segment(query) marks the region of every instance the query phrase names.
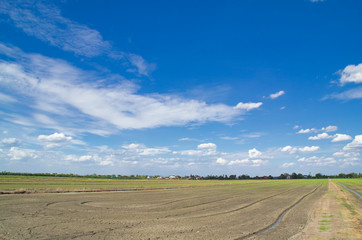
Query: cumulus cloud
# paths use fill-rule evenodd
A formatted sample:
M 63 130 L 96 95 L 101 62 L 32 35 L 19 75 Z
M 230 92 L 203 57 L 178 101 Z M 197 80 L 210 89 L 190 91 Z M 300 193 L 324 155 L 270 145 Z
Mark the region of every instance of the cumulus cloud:
M 343 85 L 347 83 L 362 83 L 362 63 L 361 63 L 357 65 L 349 65 L 345 67 L 342 71 L 339 71 L 340 75 L 341 75 L 340 79 L 340 83 Z
M 326 126 L 328 127 L 323 127 L 320 129 L 313 128 L 307 129 L 301 129 L 296 133 L 301 134 L 305 134 L 321 132 L 321 131 L 324 132 L 331 132 L 339 130 L 337 126 Z
M 332 136 L 327 133 L 322 133 L 320 134 L 316 135 L 318 136 L 312 136 L 307 139 L 311 140 L 315 140 L 330 139 L 335 137 L 333 136 Z
M 256 158 L 260 158 L 262 157 L 262 153 L 255 148 L 251 149 L 248 151 L 249 158 L 253 159 Z
M 285 94 L 285 91 L 282 90 L 273 94 L 271 94 L 268 96 L 272 99 L 275 99 Z
M 130 152 L 138 155 L 145 156 L 156 155 L 163 154 L 171 152 L 169 149 L 164 147 L 160 148 L 149 148 L 147 147 L 143 144 L 139 144 L 131 143 L 133 144 L 125 145 L 122 147 Z
M 334 152 L 333 156 L 338 157 L 350 158 L 353 157 L 359 157 L 360 155 L 360 153 L 356 152 L 348 152 L 340 151 L 335 153 Z
M 362 150 L 362 135 L 356 135 L 352 142 L 346 145 L 346 146 L 342 149 L 346 151 L 351 150 Z
M 241 160 L 234 160 L 229 162 L 228 165 L 239 165 L 243 166 L 258 167 L 265 165 L 268 163 L 268 160 L 256 159 L 243 159 Z
M 342 166 L 349 165 L 355 166 L 358 165 L 362 165 L 361 163 L 361 159 L 360 154 L 359 152 L 343 151 L 340 151 L 333 154 L 333 156 L 339 159 L 339 160 L 342 164 Z
M 320 130 L 327 132 L 333 132 L 338 130 L 338 127 L 336 126 L 326 126 L 328 127 L 324 127 Z
M 212 143 L 202 143 L 204 144 L 199 144 L 197 147 L 198 150 L 185 150 L 178 152 L 182 155 L 193 156 L 214 156 L 218 154 L 217 150 L 215 149 L 217 148 L 216 144 Z
M 312 146 L 298 147 L 286 146 L 280 149 L 283 152 L 290 152 L 288 153 L 293 154 L 297 152 L 305 153 L 308 152 L 314 152 L 320 149 L 320 147 L 318 146 Z
M 222 158 L 217 158 L 216 163 L 223 165 L 225 165 L 227 162 L 228 161 Z
M 106 81 L 91 73 L 80 70 L 61 60 L 48 58 L 40 55 L 26 54 L 18 49 L 4 46 L 7 50 L 2 52 L 14 51 L 8 56 L 16 56 L 17 62 L 10 62 L 0 61 L 0 86 L 5 86 L 28 98 L 33 104 L 27 106 L 43 112 L 41 117 L 28 116 L 24 121 L 17 122 L 29 123 L 33 120 L 35 125 L 45 121 L 52 123 L 45 116 L 52 116 L 52 120 L 56 118 L 63 128 L 67 127 L 81 131 L 86 131 L 101 135 L 110 132 L 114 132 L 114 127 L 118 129 L 136 129 L 153 128 L 163 126 L 178 126 L 193 123 L 216 122 L 229 122 L 242 114 L 245 109 L 249 110 L 256 107 L 249 105 L 238 108 L 221 104 L 208 104 L 201 101 L 169 95 L 154 94 L 146 95 L 137 94 L 138 86 L 128 81 L 123 80 L 117 85 L 112 84 L 108 86 Z M 65 118 L 69 121 L 61 121 Z
M 22 142 L 18 139 L 14 138 L 6 138 L 2 139 L 0 143 L 2 143 L 0 144 L 6 147 L 12 147 L 19 146 L 21 143 Z
M 352 137 L 346 134 L 337 134 L 333 136 L 334 138 L 333 137 L 332 142 L 336 142 L 345 141 L 352 140 Z
M 320 166 L 324 166 L 333 165 L 338 162 L 333 158 L 331 157 L 326 157 L 322 156 L 322 157 L 313 156 L 311 157 L 305 157 L 298 159 L 298 162 L 304 163 L 307 165 Z
M 35 151 L 31 149 L 21 149 L 17 147 L 11 147 L 8 153 L 8 155 L 10 158 L 10 160 L 17 161 L 25 159 L 35 159 L 39 156 L 35 153 Z
M 291 162 L 292 163 L 283 163 L 282 166 L 283 168 L 287 168 L 290 167 L 295 166 L 295 163 Z
M 72 140 L 72 137 L 68 136 L 65 136 L 64 133 L 53 133 L 55 134 L 47 135 L 39 135 L 37 139 L 41 141 L 48 142 L 67 142 Z
M 257 150 L 258 149 L 254 148 L 248 150 L 248 156 L 247 158 L 239 159 L 232 160 L 228 162 L 228 165 L 237 165 L 249 167 L 258 167 L 263 166 L 268 164 L 269 162 L 269 161 L 265 159 L 269 157 L 268 156 L 264 156 L 262 152 Z
M 197 148 L 200 149 L 207 149 L 216 150 L 216 144 L 212 143 L 202 143 L 204 144 L 199 144 Z
M 347 141 L 352 139 L 352 137 L 346 134 L 340 134 L 330 135 L 327 133 L 321 133 L 316 136 L 312 136 L 307 139 L 312 140 L 319 140 L 328 139 L 332 139 L 331 142 L 334 142 Z
M 67 161 L 78 162 L 83 162 L 92 160 L 93 157 L 90 155 L 84 155 L 80 156 L 72 155 L 66 155 L 64 159 Z
M 301 129 L 296 133 L 300 134 L 313 133 L 318 132 L 318 130 L 314 128 L 310 128 L 312 129 Z
M 261 102 L 254 103 L 252 102 L 247 103 L 239 102 L 234 108 L 234 109 L 238 109 L 243 110 L 250 111 L 250 110 L 259 108 L 263 103 Z

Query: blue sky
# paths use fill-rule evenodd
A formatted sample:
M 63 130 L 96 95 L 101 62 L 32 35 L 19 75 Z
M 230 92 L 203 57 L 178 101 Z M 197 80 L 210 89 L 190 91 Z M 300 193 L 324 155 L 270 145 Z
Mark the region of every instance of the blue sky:
M 272 1 L 18 1 L 0 0 L 0 170 L 22 172 L 48 172 L 88 174 L 144 174 L 157 175 L 221 174 L 278 175 L 285 172 L 336 174 L 342 172 L 361 172 L 362 146 L 362 62 L 361 1 L 314 0 Z

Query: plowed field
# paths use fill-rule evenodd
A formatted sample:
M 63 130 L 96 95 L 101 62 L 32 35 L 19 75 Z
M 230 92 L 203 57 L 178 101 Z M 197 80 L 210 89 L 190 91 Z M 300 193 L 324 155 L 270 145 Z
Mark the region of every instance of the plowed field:
M 231 185 L 197 186 L 182 188 L 111 192 L 81 193 L 45 193 L 0 195 L 0 239 L 236 239 L 255 238 L 286 239 L 302 230 L 316 201 L 327 192 L 327 180 L 290 180 L 282 181 L 260 182 L 256 181 L 243 184 L 237 181 Z M 273 229 L 269 228 L 280 221 Z

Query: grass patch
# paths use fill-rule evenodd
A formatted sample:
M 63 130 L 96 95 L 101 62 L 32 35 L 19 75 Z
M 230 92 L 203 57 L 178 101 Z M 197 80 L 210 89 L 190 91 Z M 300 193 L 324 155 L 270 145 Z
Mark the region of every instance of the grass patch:
M 356 214 L 357 214 L 355 210 L 355 207 L 351 205 L 346 203 L 342 203 L 342 206 L 346 207 L 350 212 L 354 217 Z
M 327 231 L 331 228 L 328 226 L 320 226 L 319 229 L 321 231 Z
M 105 189 L 109 190 L 126 189 L 143 189 L 166 188 L 179 188 L 188 187 L 211 186 L 228 186 L 231 188 L 252 188 L 256 185 L 260 187 L 260 190 L 272 188 L 281 189 L 287 189 L 292 185 L 307 186 L 305 187 L 316 185 L 320 183 L 328 183 L 325 179 L 321 180 L 317 179 L 295 180 L 218 180 L 184 180 L 180 179 L 176 180 L 134 179 L 130 180 L 122 179 L 102 179 L 69 177 L 49 177 L 27 176 L 0 176 L 0 192 L 9 192 L 22 190 L 23 191 L 49 191 L 53 192 L 61 189 L 65 191 L 78 190 L 100 190 Z

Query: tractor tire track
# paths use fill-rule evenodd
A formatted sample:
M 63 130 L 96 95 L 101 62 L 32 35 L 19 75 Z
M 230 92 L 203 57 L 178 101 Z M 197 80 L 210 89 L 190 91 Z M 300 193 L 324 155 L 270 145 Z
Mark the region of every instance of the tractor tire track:
M 271 224 L 259 230 L 241 237 L 234 239 L 235 240 L 241 240 L 246 239 L 259 234 L 263 233 L 272 229 L 278 225 L 286 213 L 290 210 L 296 206 L 307 197 L 315 192 L 322 184 L 321 184 L 315 188 L 310 192 L 301 197 L 300 199 L 290 206 L 280 213 L 276 220 Z

